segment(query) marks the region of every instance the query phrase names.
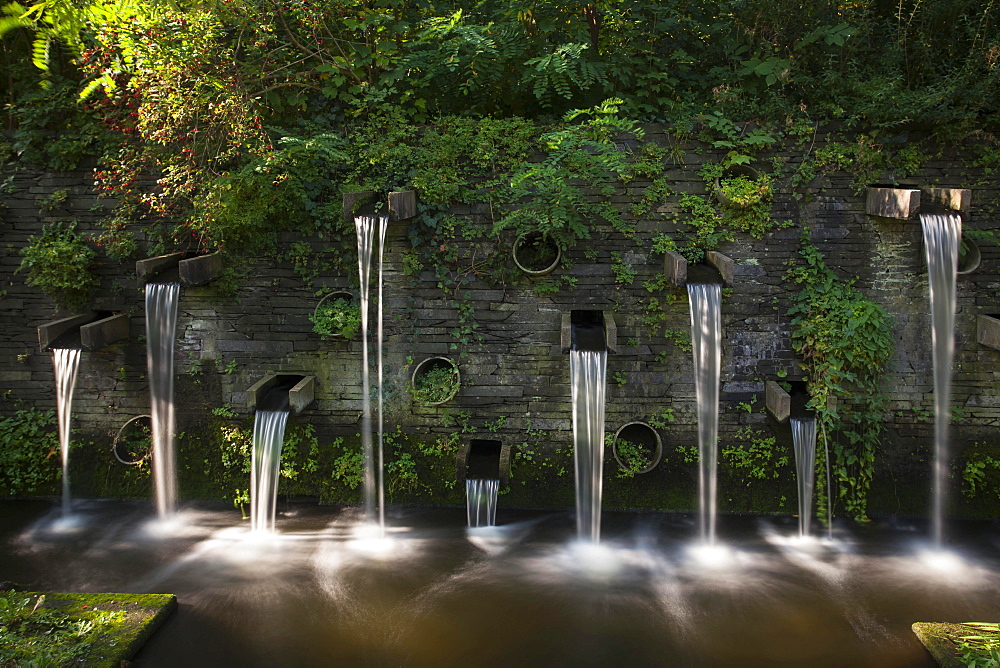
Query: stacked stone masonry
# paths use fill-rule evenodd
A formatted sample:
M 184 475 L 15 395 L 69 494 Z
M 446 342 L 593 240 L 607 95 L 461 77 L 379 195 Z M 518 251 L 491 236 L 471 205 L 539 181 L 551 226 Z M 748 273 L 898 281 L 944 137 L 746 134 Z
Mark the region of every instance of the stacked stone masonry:
M 687 331 L 690 325 L 685 299 L 668 307 L 666 322 L 655 330 L 643 323 L 643 303 L 650 296 L 641 284 L 662 271 L 663 257 L 649 252 L 652 235 L 680 230 L 678 194 L 707 192 L 698 167 L 722 157 L 694 141 L 685 147 L 686 163 L 665 165 L 674 193 L 640 221 L 636 241 L 597 224 L 592 238 L 565 253 L 573 267 L 556 271 L 576 278 L 575 287 L 539 297 L 530 280 L 499 287 L 476 281 L 461 290 L 479 328 L 466 345 L 454 336 L 460 314 L 429 270 L 415 278 L 402 274 L 403 255 L 410 247 L 403 222 L 393 222 L 385 255 L 387 423 L 415 433 L 443 432 L 442 412 L 467 411 L 475 427 L 506 416 L 505 426 L 495 437 L 517 444 L 527 428 L 549 431 L 553 448 L 572 439 L 568 357 L 560 352 L 561 315 L 571 308 L 611 310 L 618 327 L 618 354 L 609 357 L 606 418 L 608 433 L 633 420 L 646 421 L 660 409 L 673 408 L 677 420 L 661 433 L 666 451 L 696 442 L 692 356 L 662 337 L 663 327 Z M 719 250 L 736 261 L 734 289 L 724 299 L 723 361 L 720 438 L 724 441 L 748 422 L 784 434 L 763 410 L 766 379 L 802 377 L 791 343 L 788 309 L 796 287 L 785 280 L 787 261 L 796 259 L 803 226 L 840 276 L 856 278 L 859 289 L 885 307 L 895 320 L 896 358 L 885 381 L 891 410 L 878 467 L 903 479 L 910 468 L 917 479 L 931 445 L 932 383 L 927 284 L 919 222 L 867 217 L 864 194 L 851 189 L 852 174 L 832 173 L 793 191 L 786 184 L 805 149 L 796 147 L 756 159 L 768 171 L 774 157 L 786 162 L 773 207 L 774 216 L 795 224 L 758 240 L 742 234 Z M 322 435 L 355 434 L 361 413 L 360 341 L 321 340 L 308 320 L 319 298 L 295 274 L 291 265 L 261 258 L 234 297 L 222 297 L 212 284 L 182 290 L 176 349 L 179 430 L 198 429 L 213 408 L 229 404 L 238 412 L 246 410 L 246 389 L 269 372 L 316 377 L 316 403 L 303 414 Z M 38 290 L 24 285 L 18 250 L 49 221 L 77 220 L 84 232 L 95 232 L 113 204 L 96 196 L 89 173 L 46 174 L 22 170 L 0 209 L 0 224 L 6 248 L 2 261 L 0 352 L 0 412 L 9 413 L 24 406 L 55 407 L 51 356 L 38 350 L 35 327 L 57 317 L 53 303 Z M 131 417 L 149 412 L 145 354 L 143 297 L 135 282 L 134 265 L 119 265 L 101 254 L 102 286 L 93 309 L 127 313 L 131 337 L 102 351 L 84 353 L 74 403 L 74 425 L 97 441 L 107 441 Z M 1000 312 L 1000 249 L 983 242 L 981 268 L 959 280 L 953 405 L 961 416 L 953 432 L 959 444 L 994 437 L 1000 424 L 1000 352 L 976 343 L 976 315 Z M 972 168 L 968 155 L 942 153 L 907 180 L 926 186 L 973 188 L 972 209 L 965 225 L 977 229 L 996 229 L 997 182 Z M 449 356 L 460 364 L 463 384 L 458 396 L 445 407 L 415 407 L 406 390 L 412 364 L 432 355 Z M 616 287 L 611 252 L 618 252 L 637 274 L 634 284 Z M 59 209 L 41 212 L 38 200 L 64 189 L 69 195 Z M 351 289 L 356 277 L 325 275 L 317 281 L 322 287 Z M 647 138 L 668 144 L 662 129 L 652 128 Z M 476 217 L 485 213 L 467 207 L 456 213 Z M 740 402 L 755 402 L 752 414 L 739 408 Z M 585 249 L 597 250 L 597 260 L 587 259 Z

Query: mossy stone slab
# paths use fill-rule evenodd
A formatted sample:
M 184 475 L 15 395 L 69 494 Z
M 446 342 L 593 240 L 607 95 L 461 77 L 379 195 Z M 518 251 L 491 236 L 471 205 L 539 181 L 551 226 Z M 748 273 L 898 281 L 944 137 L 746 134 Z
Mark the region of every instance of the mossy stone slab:
M 912 630 L 941 668 L 964 668 L 966 664 L 961 659 L 958 651 L 959 641 L 962 637 L 977 633 L 976 629 L 962 624 L 938 622 L 916 622 L 911 625 Z
M 177 607 L 176 595 L 170 594 L 81 593 L 26 592 L 15 592 L 19 596 L 29 597 L 45 596 L 44 607 L 58 609 L 72 616 L 87 619 L 93 611 L 121 611 L 126 613 L 125 621 L 106 632 L 102 641 L 95 645 L 84 664 L 92 668 L 116 668 L 133 657 L 158 628 Z

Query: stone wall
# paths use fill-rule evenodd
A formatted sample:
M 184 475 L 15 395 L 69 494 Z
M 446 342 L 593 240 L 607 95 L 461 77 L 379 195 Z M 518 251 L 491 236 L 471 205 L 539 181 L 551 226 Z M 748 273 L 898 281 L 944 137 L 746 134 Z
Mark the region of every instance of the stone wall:
M 694 142 L 684 147 L 685 163 L 666 167 L 674 193 L 656 209 L 666 220 L 638 220 L 638 243 L 597 225 L 593 238 L 568 251 L 572 267 L 556 271 L 576 278 L 576 286 L 539 297 L 530 279 L 500 287 L 476 280 L 459 290 L 478 327 L 465 345 L 452 332 L 461 326 L 459 311 L 429 270 L 413 277 L 402 274 L 402 258 L 410 247 L 405 222 L 392 223 L 385 257 L 387 422 L 414 433 L 443 433 L 442 413 L 464 410 L 477 428 L 505 416 L 504 428 L 489 436 L 516 446 L 529 428 L 548 432 L 552 448 L 570 441 L 569 358 L 560 349 L 561 316 L 573 307 L 612 310 L 618 329 L 618 353 L 609 357 L 606 420 L 609 433 L 628 421 L 646 420 L 660 409 L 673 408 L 677 421 L 661 433 L 668 459 L 652 473 L 627 481 L 608 480 L 621 506 L 690 507 L 691 472 L 672 453 L 677 446 L 696 443 L 692 357 L 643 323 L 642 302 L 649 296 L 641 283 L 662 271 L 662 257 L 650 254 L 648 241 L 656 232 L 677 230 L 678 194 L 706 192 L 697 168 L 722 156 Z M 757 241 L 745 235 L 719 249 L 736 261 L 735 286 L 723 303 L 724 324 L 720 438 L 725 444 L 742 425 L 757 424 L 790 448 L 788 426 L 775 424 L 763 411 L 764 382 L 786 372 L 789 379 L 801 377 L 791 345 L 788 310 L 795 287 L 784 280 L 787 261 L 796 258 L 802 226 L 842 277 L 855 277 L 861 291 L 881 304 L 895 317 L 896 358 L 886 380 L 891 412 L 879 459 L 871 512 L 920 514 L 925 503 L 932 435 L 932 383 L 927 284 L 919 222 L 866 217 L 864 197 L 851 189 L 852 174 L 834 173 L 792 193 L 784 177 L 774 205 L 774 216 L 796 224 Z M 319 298 L 285 265 L 269 259 L 257 261 L 235 297 L 223 297 L 213 285 L 182 291 L 177 349 L 179 430 L 198 430 L 212 409 L 229 403 L 239 412 L 246 412 L 246 389 L 268 372 L 298 373 L 317 376 L 317 403 L 302 416 L 324 435 L 356 433 L 361 410 L 360 341 L 324 341 L 311 332 L 309 317 Z M 50 355 L 38 351 L 35 326 L 55 318 L 53 303 L 17 275 L 18 249 L 47 221 L 77 219 L 83 231 L 95 231 L 111 204 L 95 197 L 88 173 L 45 174 L 19 171 L 0 217 L 6 251 L 2 263 L 4 297 L 0 301 L 0 387 L 6 398 L 0 408 L 6 414 L 20 406 L 54 407 L 54 383 Z M 130 417 L 148 412 L 142 295 L 134 281 L 134 266 L 119 266 L 102 255 L 102 289 L 93 307 L 130 314 L 131 339 L 83 357 L 74 403 L 74 425 L 102 444 Z M 998 248 L 983 243 L 981 268 L 959 280 L 954 405 L 962 414 L 953 432 L 959 447 L 974 440 L 995 439 L 1000 418 L 1000 352 L 976 344 L 975 315 L 998 311 Z M 925 186 L 975 187 L 967 228 L 994 229 L 998 185 L 961 154 L 941 152 L 908 180 Z M 413 363 L 432 355 L 446 355 L 459 363 L 463 382 L 459 395 L 445 407 L 414 407 L 406 390 Z M 738 480 L 720 494 L 724 508 L 739 512 L 752 504 Z M 615 286 L 610 253 L 617 251 L 638 275 L 631 286 Z M 665 327 L 687 331 L 689 322 L 685 299 L 668 308 Z M 758 158 L 767 167 L 775 156 L 786 160 L 786 175 L 802 160 L 803 147 Z M 47 212 L 39 202 L 58 189 L 68 191 L 66 202 Z M 325 275 L 317 284 L 348 289 L 357 277 Z M 508 252 L 485 241 L 465 252 Z M 654 128 L 648 138 L 665 143 L 670 139 Z M 459 215 L 482 216 L 484 212 L 466 208 Z M 613 477 L 614 462 L 609 454 L 606 478 Z M 598 251 L 596 260 L 586 258 L 585 250 Z M 753 402 L 753 413 L 739 405 Z

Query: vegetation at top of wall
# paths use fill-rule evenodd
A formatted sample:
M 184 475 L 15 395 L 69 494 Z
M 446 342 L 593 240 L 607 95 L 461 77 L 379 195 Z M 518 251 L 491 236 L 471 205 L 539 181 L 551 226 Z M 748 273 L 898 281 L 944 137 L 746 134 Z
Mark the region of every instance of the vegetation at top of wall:
M 61 458 L 54 411 L 40 411 L 36 409 L 23 409 L 0 421 L 0 494 L 12 496 L 50 494 L 57 490 L 61 472 Z
M 788 278 L 801 287 L 790 310 L 793 347 L 801 360 L 810 396 L 808 407 L 816 414 L 818 431 L 818 469 L 826 469 L 825 453 L 829 445 L 832 473 L 837 485 L 836 500 L 825 488 L 824 475 L 817 475 L 819 494 L 841 504 L 842 509 L 853 518 L 862 519 L 866 517 L 868 493 L 874 471 L 875 455 L 885 414 L 885 398 L 882 388 L 885 373 L 895 351 L 891 318 L 882 307 L 862 295 L 851 281 L 843 281 L 828 267 L 822 254 L 809 242 L 808 231 L 803 230 L 800 252 L 803 262 L 789 269 Z
M 27 246 L 21 249 L 22 260 L 17 271 L 27 271 L 26 283 L 39 288 L 61 307 L 72 310 L 84 308 L 99 285 L 99 279 L 94 271 L 96 253 L 76 231 L 76 224 L 53 223 L 44 227 L 41 235 L 30 237 Z
M 207 4 L 47 0 L 27 5 L 7 4 L 0 25 L 0 62 L 10 74 L 0 85 L 18 152 L 27 160 L 47 151 L 49 165 L 69 165 L 81 151 L 105 151 L 96 179 L 120 204 L 106 246 L 120 262 L 134 250 L 121 222 L 142 226 L 146 239 L 183 248 L 222 248 L 232 254 L 266 251 L 281 232 L 307 233 L 337 245 L 351 236 L 338 208 L 344 189 L 416 187 L 422 208 L 410 234 L 450 280 L 502 272 L 490 253 L 461 258 L 449 242 L 447 206 L 476 203 L 489 211 L 497 231 L 526 228 L 547 230 L 565 246 L 589 234 L 591 221 L 602 218 L 630 237 L 633 220 L 581 195 L 608 191 L 641 177 L 646 187 L 632 193 L 631 217 L 647 216 L 671 191 L 661 175 L 665 160 L 681 158 L 668 147 L 642 144 L 637 122 L 670 122 L 677 136 L 693 135 L 728 153 L 725 164 L 740 164 L 786 135 L 805 141 L 820 123 L 834 121 L 868 132 L 864 142 L 816 151 L 795 176 L 801 182 L 851 156 L 859 174 L 905 171 L 906 151 L 880 152 L 881 142 L 909 124 L 924 123 L 942 136 L 960 138 L 996 125 L 1000 98 L 996 11 L 972 0 L 907 0 L 900 5 L 729 1 L 690 5 L 644 1 L 583 4 L 553 0 L 523 6 L 503 2 L 416 4 L 393 0 L 362 4 L 243 0 Z M 734 226 L 759 235 L 764 218 L 756 215 Z M 714 232 L 706 230 L 685 246 L 705 250 Z

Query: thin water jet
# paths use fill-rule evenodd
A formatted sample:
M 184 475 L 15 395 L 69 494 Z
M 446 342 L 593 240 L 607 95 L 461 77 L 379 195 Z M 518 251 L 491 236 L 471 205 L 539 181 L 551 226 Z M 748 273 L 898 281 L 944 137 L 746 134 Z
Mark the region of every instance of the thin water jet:
M 251 531 L 256 532 L 273 532 L 275 528 L 276 504 L 281 455 L 284 434 L 289 414 L 288 410 L 258 410 L 255 415 L 251 477 L 250 503 L 251 507 Z
M 53 350 L 53 361 L 56 387 L 58 430 L 62 467 L 62 513 L 64 517 L 69 516 L 71 509 L 71 497 L 69 467 L 70 458 L 71 425 L 72 405 L 73 395 L 81 353 L 79 349 L 58 348 Z
M 360 287 L 359 296 L 362 336 L 362 424 L 361 433 L 365 467 L 363 482 L 365 515 L 369 522 L 377 526 L 380 534 L 384 535 L 385 527 L 384 507 L 383 452 L 383 440 L 382 349 L 382 252 L 388 220 L 387 216 L 356 216 L 355 221 L 357 237 Z M 377 459 L 372 439 L 372 418 L 368 336 L 370 271 L 376 224 L 379 228 L 380 248 L 379 258 L 378 347 L 377 355 L 378 363 L 377 387 L 379 412 L 379 430 Z
M 151 283 L 146 285 L 145 303 L 146 309 L 147 367 L 150 389 L 153 451 L 152 466 L 156 507 L 159 518 L 164 518 L 176 512 L 177 487 L 176 472 L 176 457 L 173 446 L 174 424 L 174 347 L 180 287 L 179 283 L 159 284 Z
M 716 539 L 718 406 L 721 363 L 721 285 L 717 283 L 689 283 L 687 287 L 689 293 L 697 406 L 699 461 L 699 489 L 698 516 L 699 534 L 701 541 L 708 545 L 714 545 Z
M 466 479 L 467 501 L 467 519 L 469 528 L 488 527 L 495 526 L 498 494 L 500 479 Z
M 791 418 L 790 422 L 792 432 L 798 494 L 798 505 L 799 513 L 798 522 L 800 539 L 810 537 L 811 533 L 812 501 L 815 477 L 816 437 L 816 420 L 812 418 Z
M 607 355 L 607 351 L 581 350 L 570 350 L 570 369 L 576 493 L 577 529 L 579 539 L 598 544 L 600 537 L 603 463 L 604 453 L 604 423 Z
M 956 281 L 962 222 L 959 215 L 920 214 L 928 269 L 928 282 L 931 316 L 934 377 L 935 433 L 935 450 L 932 474 L 931 536 L 935 546 L 940 549 L 943 542 L 943 519 L 948 473 L 948 439 L 952 369 L 954 353 L 954 327 L 956 304 Z

